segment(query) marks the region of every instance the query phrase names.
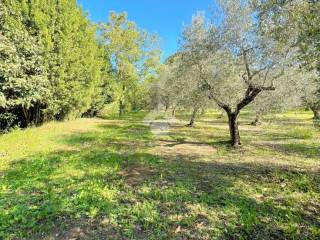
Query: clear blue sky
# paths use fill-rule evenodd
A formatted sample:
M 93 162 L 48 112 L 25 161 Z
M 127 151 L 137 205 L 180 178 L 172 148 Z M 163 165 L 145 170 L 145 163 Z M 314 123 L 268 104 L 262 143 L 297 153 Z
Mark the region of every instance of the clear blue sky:
M 183 23 L 190 23 L 192 15 L 198 11 L 206 11 L 207 15 L 209 14 L 213 6 L 213 0 L 77 0 L 78 2 L 89 15 L 90 19 L 95 22 L 107 21 L 108 12 L 112 10 L 118 12 L 126 11 L 128 13 L 129 19 L 136 22 L 138 26 L 152 33 L 157 33 L 161 39 L 161 44 L 164 56 L 162 57 L 166 57 L 175 52 L 178 47 L 178 39 L 182 29 Z

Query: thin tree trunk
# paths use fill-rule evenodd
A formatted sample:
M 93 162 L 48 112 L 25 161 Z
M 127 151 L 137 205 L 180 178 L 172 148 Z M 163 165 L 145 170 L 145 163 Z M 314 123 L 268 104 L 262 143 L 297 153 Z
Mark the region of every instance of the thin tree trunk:
M 256 126 L 261 124 L 261 118 L 260 114 L 257 113 L 255 119 L 251 124 L 252 125 Z
M 35 118 L 35 125 L 39 125 L 40 121 L 39 118 L 40 120 L 40 108 L 38 103 L 35 108 L 36 109 Z
M 30 122 L 29 117 L 28 110 L 26 110 L 23 106 L 22 109 L 24 115 L 26 126 L 27 128 L 29 126 Z
M 175 117 L 176 115 L 176 108 L 174 107 L 172 111 L 172 117 Z
M 194 109 L 193 109 L 190 120 L 189 124 L 186 125 L 189 127 L 193 127 L 194 125 L 195 119 L 198 109 L 196 108 Z
M 121 99 L 119 102 L 119 117 L 121 118 L 123 116 L 125 107 L 124 100 Z M 122 96 L 121 98 L 124 96 L 126 88 L 125 85 L 122 85 Z
M 167 112 L 169 108 L 169 104 L 165 104 L 165 112 Z
M 231 143 L 233 147 L 237 147 L 241 145 L 240 139 L 240 135 L 238 127 L 238 117 L 239 113 L 237 112 L 233 112 L 235 113 L 228 113 L 229 126 L 231 141 Z

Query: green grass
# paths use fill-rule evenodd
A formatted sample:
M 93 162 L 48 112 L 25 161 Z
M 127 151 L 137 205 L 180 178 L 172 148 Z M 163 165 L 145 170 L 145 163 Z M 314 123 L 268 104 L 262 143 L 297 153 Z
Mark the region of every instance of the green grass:
M 228 131 L 225 119 L 217 119 L 218 112 L 208 112 L 197 121 L 194 129 L 185 127 L 185 120 L 171 125 L 168 134 L 156 137 L 150 130 L 148 124 L 142 123 L 147 113 L 133 113 L 119 120 L 110 117 L 106 119 L 81 119 L 69 122 L 50 123 L 38 128 L 16 131 L 0 137 L 0 239 L 190 239 L 320 239 L 320 183 L 319 170 L 320 148 L 320 130 L 314 127 L 309 112 L 294 112 L 267 116 L 261 126 L 249 126 L 254 116 L 247 112 L 240 117 L 240 125 L 243 147 L 236 151 L 228 146 Z

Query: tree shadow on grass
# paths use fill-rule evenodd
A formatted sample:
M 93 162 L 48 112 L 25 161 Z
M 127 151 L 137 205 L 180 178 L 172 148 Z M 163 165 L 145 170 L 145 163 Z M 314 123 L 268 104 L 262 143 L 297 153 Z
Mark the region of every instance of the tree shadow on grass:
M 56 187 L 60 188 L 59 183 L 51 181 L 50 177 L 63 161 L 63 159 L 71 156 L 72 152 L 59 152 L 55 154 L 34 156 L 29 158 L 18 160 L 13 162 L 8 170 L 1 173 L 2 177 L 0 182 L 1 196 L 0 207 L 2 210 L 0 218 L 0 237 L 6 238 L 12 236 L 13 238 L 22 239 L 31 231 L 44 231 L 53 227 L 53 223 L 56 219 L 57 213 L 59 209 L 63 209 L 59 198 L 54 193 Z
M 142 120 L 148 113 L 149 112 L 142 111 L 138 111 L 136 112 L 132 112 L 124 114 L 120 119 L 118 114 L 114 114 L 109 116 L 105 116 L 101 117 L 102 119 L 109 120 L 124 121 L 137 122 Z
M 1 195 L 0 207 L 2 210 L 0 214 L 0 238 L 29 239 L 41 239 L 54 230 L 53 236 L 57 239 L 64 239 L 71 234 L 69 230 L 75 227 L 90 225 L 87 221 L 90 219 L 90 215 L 94 216 L 96 211 L 109 213 L 114 206 L 112 197 L 109 198 L 105 196 L 103 191 L 106 186 L 105 179 L 105 175 L 109 173 L 114 174 L 125 157 L 121 154 L 111 153 L 107 151 L 92 151 L 86 150 L 82 152 L 77 151 L 59 152 L 40 156 L 31 156 L 25 159 L 18 160 L 11 164 L 9 170 L 1 173 L 0 191 Z M 101 172 L 97 171 L 100 167 L 104 170 Z M 109 194 L 113 194 L 111 190 Z
M 100 125 L 101 132 L 78 133 L 59 140 L 76 150 L 62 151 L 44 155 L 37 155 L 15 161 L 7 171 L 1 173 L 1 194 L 0 207 L 5 210 L 0 213 L 0 237 L 22 239 L 66 239 L 70 238 L 87 239 L 264 239 L 312 238 L 313 229 L 319 226 L 319 216 L 313 213 L 320 211 L 318 203 L 314 202 L 310 211 L 301 203 L 288 199 L 281 195 L 282 191 L 312 192 L 319 193 L 319 176 L 314 173 L 298 172 L 292 169 L 253 164 L 222 162 L 205 162 L 200 159 L 191 159 L 186 156 L 171 158 L 155 155 L 148 152 L 149 145 L 139 145 L 134 142 L 150 141 L 148 128 L 140 124 L 110 125 Z M 257 188 L 258 198 L 239 186 L 239 182 L 245 183 L 252 189 Z M 273 189 L 264 193 L 259 192 L 265 187 Z
M 309 159 L 310 158 L 316 158 L 314 159 L 320 158 L 320 146 L 318 146 L 314 144 L 313 145 L 302 143 L 295 143 L 272 142 L 268 143 L 252 143 L 252 145 L 261 148 L 265 148 L 271 150 L 275 152 L 278 152 L 282 154 L 290 155 L 294 155 Z
M 283 118 L 269 119 L 267 118 L 264 120 L 275 125 L 280 126 L 312 126 L 312 119 L 303 119 L 295 118 L 289 117 L 291 118 Z

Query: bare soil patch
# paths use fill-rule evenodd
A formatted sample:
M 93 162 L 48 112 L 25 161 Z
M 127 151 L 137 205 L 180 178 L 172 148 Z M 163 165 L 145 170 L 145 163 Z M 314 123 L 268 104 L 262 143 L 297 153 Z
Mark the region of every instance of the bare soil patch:
M 137 165 L 130 167 L 127 169 L 123 170 L 118 174 L 125 179 L 126 184 L 133 187 L 141 184 L 147 180 L 149 178 L 154 175 L 155 175 L 156 171 L 147 166 L 140 165 Z
M 193 142 L 186 142 L 166 141 L 158 141 L 153 149 L 154 153 L 160 156 L 169 157 L 183 156 L 184 157 L 207 157 L 216 154 L 217 150 L 211 146 L 206 144 L 199 143 Z

